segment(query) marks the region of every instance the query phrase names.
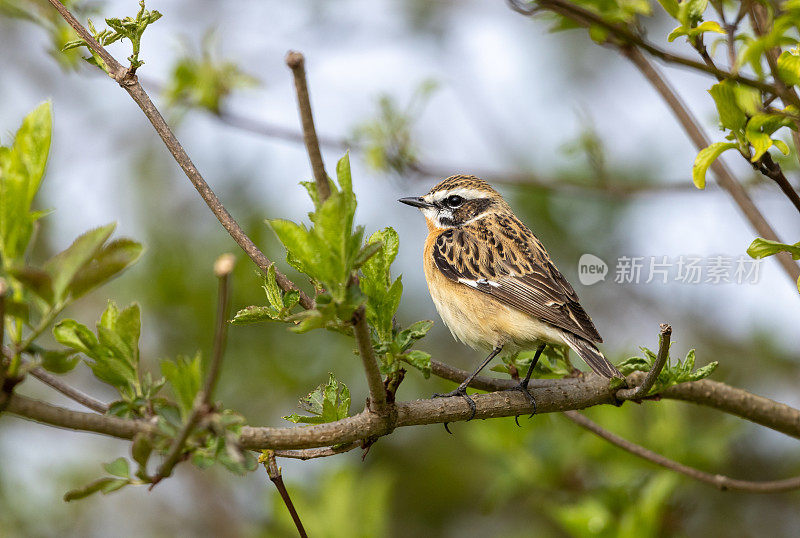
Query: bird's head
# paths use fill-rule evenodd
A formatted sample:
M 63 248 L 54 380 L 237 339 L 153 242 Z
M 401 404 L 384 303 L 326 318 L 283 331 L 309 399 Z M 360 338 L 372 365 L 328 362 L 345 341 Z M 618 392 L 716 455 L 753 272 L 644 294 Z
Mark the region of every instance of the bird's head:
M 499 193 L 492 188 L 487 182 L 474 176 L 464 175 L 455 175 L 445 179 L 435 186 L 424 196 L 403 198 L 397 201 L 411 206 L 419 208 L 425 217 L 430 229 L 440 228 L 454 228 L 480 219 L 491 214 L 508 210 L 508 206 Z

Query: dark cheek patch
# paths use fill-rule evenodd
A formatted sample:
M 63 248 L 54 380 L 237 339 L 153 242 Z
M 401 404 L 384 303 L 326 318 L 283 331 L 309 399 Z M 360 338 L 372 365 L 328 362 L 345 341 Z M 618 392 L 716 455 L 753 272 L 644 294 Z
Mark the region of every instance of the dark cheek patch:
M 494 202 L 488 198 L 480 198 L 467 201 L 461 207 L 454 211 L 454 221 L 460 224 L 476 217 L 486 211 Z

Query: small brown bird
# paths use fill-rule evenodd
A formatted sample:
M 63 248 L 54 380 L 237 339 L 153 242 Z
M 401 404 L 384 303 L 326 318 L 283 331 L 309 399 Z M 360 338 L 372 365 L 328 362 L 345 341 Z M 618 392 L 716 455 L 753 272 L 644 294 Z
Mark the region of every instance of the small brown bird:
M 602 339 L 571 286 L 554 265 L 542 244 L 514 214 L 507 202 L 486 182 L 474 176 L 456 175 L 443 180 L 423 196 L 399 199 L 402 203 L 419 208 L 426 219 L 429 232 L 425 243 L 423 265 L 431 297 L 441 317 L 456 339 L 477 350 L 491 351 L 489 355 L 471 375 L 454 391 L 439 396 L 460 396 L 466 399 L 475 416 L 475 404 L 466 393 L 467 386 L 484 367 L 503 350 L 509 353 L 536 347 L 537 351 L 525 378 L 517 388 L 527 396 L 535 408 L 535 401 L 527 387 L 534 367 L 546 344 L 567 344 L 597 373 L 608 378 L 623 376 L 594 345 Z

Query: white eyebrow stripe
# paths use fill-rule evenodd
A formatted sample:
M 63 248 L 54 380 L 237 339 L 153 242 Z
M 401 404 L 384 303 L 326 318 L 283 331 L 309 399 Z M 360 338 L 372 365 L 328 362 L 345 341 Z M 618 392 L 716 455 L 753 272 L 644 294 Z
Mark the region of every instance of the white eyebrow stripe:
M 488 193 L 484 191 L 480 190 L 463 187 L 437 192 L 431 195 L 429 200 L 428 196 L 424 197 L 428 202 L 436 202 L 453 195 L 458 195 L 467 200 L 487 197 Z

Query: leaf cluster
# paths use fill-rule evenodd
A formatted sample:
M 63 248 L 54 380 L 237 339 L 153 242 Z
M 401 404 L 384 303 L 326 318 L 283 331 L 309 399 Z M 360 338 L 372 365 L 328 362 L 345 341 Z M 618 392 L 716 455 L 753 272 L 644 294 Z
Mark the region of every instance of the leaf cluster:
M 432 80 L 426 80 L 419 85 L 406 106 L 401 106 L 390 96 L 385 94 L 378 97 L 377 104 L 378 111 L 375 117 L 356 126 L 353 131 L 352 137 L 355 142 L 364 145 L 364 156 L 367 163 L 372 169 L 382 172 L 391 172 L 401 175 L 412 170 L 418 161 L 419 149 L 413 138 L 413 129 L 422 112 L 437 88 L 437 83 Z
M 212 50 L 210 37 L 205 39 L 199 56 L 188 52 L 178 59 L 173 66 L 171 75 L 164 94 L 170 107 L 199 108 L 215 114 L 220 114 L 225 100 L 234 90 L 256 86 L 260 83 L 256 78 L 243 72 L 235 62 L 218 59 Z
M 696 186 L 701 189 L 705 187 L 705 176 L 708 168 L 725 150 L 736 149 L 752 163 L 758 162 L 773 145 L 785 155 L 789 154 L 788 144 L 774 136 L 777 131 L 784 127 L 796 130 L 795 122 L 791 118 L 798 115 L 798 110 L 791 105 L 780 111 L 772 112 L 764 112 L 761 93 L 756 89 L 726 80 L 712 86 L 709 91 L 716 105 L 722 129 L 729 133 L 725 136 L 731 142 L 716 142 L 700 151 L 695 160 L 692 171 L 692 177 Z
M 648 396 L 657 394 L 671 386 L 682 383 L 701 380 L 711 375 L 718 365 L 717 360 L 695 370 L 695 350 L 691 349 L 684 360 L 677 359 L 674 364 L 669 356 L 652 389 L 648 392 Z M 656 353 L 645 347 L 641 347 L 644 357 L 630 357 L 617 365 L 618 369 L 626 376 L 636 371 L 650 371 L 656 360 Z
M 132 47 L 132 53 L 128 58 L 131 70 L 134 71 L 144 63 L 139 57 L 142 36 L 149 25 L 161 18 L 161 13 L 155 10 L 151 11 L 146 9 L 144 0 L 139 0 L 140 9 L 135 17 L 115 18 L 106 18 L 105 21 L 109 28 L 97 30 L 91 20 L 88 21 L 89 30 L 96 41 L 104 47 L 122 39 L 128 39 Z M 76 39 L 66 43 L 62 50 L 66 51 L 81 47 L 87 47 L 92 56 L 83 59 L 89 63 L 102 69 L 110 75 L 108 68 L 98 54 L 82 39 Z
M 40 105 L 26 116 L 11 145 L 0 147 L 0 275 L 9 285 L 12 293 L 6 299 L 6 313 L 11 316 L 13 325 L 11 336 L 17 352 L 12 370 L 19 365 L 18 353 L 36 351 L 43 362 L 43 366 L 59 374 L 75 366 L 74 352 L 52 351 L 36 346 L 35 341 L 61 311 L 71 303 L 118 275 L 138 260 L 143 250 L 142 244 L 130 239 L 110 239 L 116 225 L 112 223 L 89 231 L 81 235 L 68 247 L 42 263 L 32 263 L 26 254 L 31 250 L 38 220 L 50 212 L 32 209 L 34 200 L 43 179 L 50 146 L 52 126 L 52 110 L 49 102 Z
M 330 372 L 328 381 L 320 385 L 306 396 L 299 400 L 299 406 L 311 416 L 292 414 L 282 418 L 294 423 L 316 424 L 336 421 L 348 417 L 351 401 L 350 391 L 347 386 L 336 379 L 334 374 Z

